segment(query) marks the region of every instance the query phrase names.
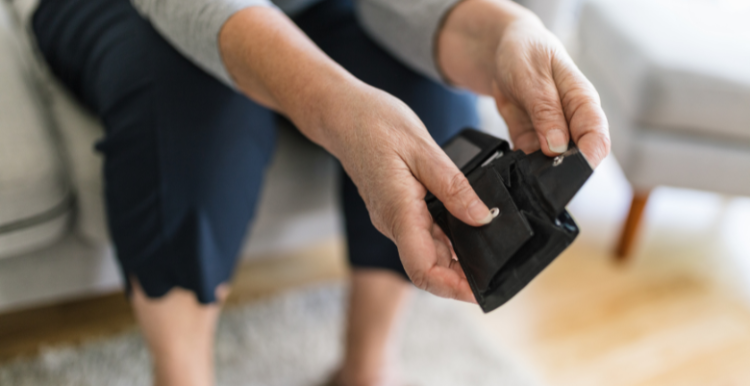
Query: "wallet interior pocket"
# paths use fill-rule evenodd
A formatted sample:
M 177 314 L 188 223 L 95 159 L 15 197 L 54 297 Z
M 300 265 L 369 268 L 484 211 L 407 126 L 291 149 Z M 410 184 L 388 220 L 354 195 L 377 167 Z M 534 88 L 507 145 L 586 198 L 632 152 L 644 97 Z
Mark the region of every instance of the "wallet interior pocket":
M 467 225 L 449 213 L 447 215 L 446 223 L 454 249 L 464 271 L 475 289 L 481 293 L 488 289 L 493 278 L 508 260 L 534 235 L 533 231 L 526 218 L 517 208 L 501 177 L 494 168 L 481 168 L 469 175 L 469 181 L 479 197 L 490 208 L 496 208 L 500 211 L 490 224 L 478 228 Z

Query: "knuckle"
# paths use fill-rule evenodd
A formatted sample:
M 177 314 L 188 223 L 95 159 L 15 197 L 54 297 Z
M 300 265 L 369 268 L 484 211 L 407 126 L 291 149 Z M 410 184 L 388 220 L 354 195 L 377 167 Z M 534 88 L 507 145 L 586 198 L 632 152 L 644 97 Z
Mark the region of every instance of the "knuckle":
M 531 115 L 534 120 L 543 122 L 556 121 L 562 117 L 562 113 L 561 108 L 558 102 L 550 100 L 545 98 L 545 99 L 540 100 L 534 104 L 531 110 Z
M 461 173 L 457 172 L 447 179 L 446 186 L 444 192 L 446 199 L 451 200 L 457 200 L 471 188 L 469 183 L 465 176 Z
M 569 92 L 564 99 L 564 107 L 569 116 L 575 116 L 576 112 L 584 109 L 593 111 L 599 108 L 600 104 L 598 95 L 595 91 L 591 92 L 583 90 Z
M 602 136 L 602 139 L 600 145 L 599 153 L 600 159 L 606 158 L 605 157 L 610 153 L 611 147 L 611 141 L 610 137 L 605 135 L 606 136 Z
M 598 92 L 591 83 L 587 80 L 586 79 L 587 85 L 586 89 L 589 90 L 588 93 L 589 98 L 597 105 L 601 105 L 601 98 Z
M 411 280 L 414 285 L 419 289 L 427 291 L 428 289 L 428 278 L 427 280 L 426 272 L 421 270 L 418 270 L 410 275 Z

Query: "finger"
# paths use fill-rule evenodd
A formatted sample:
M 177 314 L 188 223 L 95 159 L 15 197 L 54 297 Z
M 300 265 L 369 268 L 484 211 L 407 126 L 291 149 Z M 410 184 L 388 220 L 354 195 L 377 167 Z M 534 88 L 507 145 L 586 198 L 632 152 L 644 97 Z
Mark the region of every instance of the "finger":
M 436 264 L 437 260 L 435 245 L 431 233 L 431 224 L 427 226 L 417 218 L 410 216 L 404 218 L 404 225 L 395 237 L 403 265 L 412 282 L 419 288 L 441 297 L 456 299 L 469 302 L 473 301 L 473 295 L 466 279 L 460 276 L 455 270 L 448 266 L 441 266 Z
M 598 94 L 591 84 L 570 59 L 559 59 L 554 62 L 554 70 L 557 86 L 560 93 L 565 114 L 570 126 L 571 136 L 592 167 L 597 167 L 610 151 L 610 141 L 608 123 L 600 102 Z
M 442 230 L 437 224 L 433 224 L 433 229 L 432 236 L 435 241 L 436 248 L 438 249 L 438 258 L 437 265 L 446 266 L 457 272 L 462 279 L 466 279 L 465 273 L 459 263 L 451 242 Z
M 456 272 L 461 278 L 466 279 L 466 275 L 460 264 L 461 263 L 457 260 L 453 260 L 452 262 L 451 260 L 450 268 Z
M 449 240 L 442 230 L 437 224 L 433 224 L 432 231 L 432 236 L 436 251 L 436 258 L 437 256 L 436 264 L 439 265 L 448 267 L 453 260 L 454 254 Z
M 539 71 L 529 72 L 524 78 L 517 92 L 516 98 L 528 115 L 538 136 L 540 147 L 547 156 L 555 156 L 567 151 L 569 140 L 568 124 L 553 75 L 550 68 L 544 68 Z M 549 59 L 534 62 L 540 65 L 547 65 Z
M 505 99 L 499 91 L 495 91 L 495 98 L 498 110 L 506 124 L 515 149 L 519 149 L 528 154 L 540 149 L 539 138 L 526 112 L 513 103 Z
M 485 225 L 492 221 L 492 216 L 488 208 L 477 195 L 463 174 L 443 151 L 434 143 L 426 144 L 418 151 L 413 154 L 417 154 L 410 163 L 410 168 L 417 179 L 445 205 L 446 209 L 456 217 L 468 225 L 477 226 Z

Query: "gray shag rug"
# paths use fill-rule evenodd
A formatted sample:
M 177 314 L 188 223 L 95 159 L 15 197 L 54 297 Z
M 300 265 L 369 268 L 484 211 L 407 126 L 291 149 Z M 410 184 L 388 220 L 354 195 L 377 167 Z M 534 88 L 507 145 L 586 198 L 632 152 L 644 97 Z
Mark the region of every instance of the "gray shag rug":
M 265 301 L 227 309 L 220 320 L 216 345 L 217 384 L 221 386 L 238 385 L 279 386 L 318 386 L 337 368 L 342 356 L 346 286 L 338 282 L 291 291 Z M 467 306 L 419 292 L 410 303 L 401 346 L 401 371 L 406 384 L 417 386 L 530 386 L 538 384 L 502 352 L 478 323 L 466 314 Z M 0 366 L 0 385 L 27 386 L 53 385 L 58 386 L 150 386 L 151 373 L 148 355 L 141 334 L 135 329 L 125 333 L 76 346 L 49 348 L 35 358 L 13 361 Z

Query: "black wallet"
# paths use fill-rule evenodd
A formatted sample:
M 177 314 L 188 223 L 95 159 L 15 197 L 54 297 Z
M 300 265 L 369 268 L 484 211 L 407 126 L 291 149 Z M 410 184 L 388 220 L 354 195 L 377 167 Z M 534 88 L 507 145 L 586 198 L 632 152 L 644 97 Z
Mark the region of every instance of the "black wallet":
M 527 155 L 521 151 L 512 151 L 507 141 L 473 129 L 465 129 L 442 148 L 466 176 L 477 194 L 496 216 L 490 224 L 479 227 L 468 226 L 448 212 L 440 201 L 430 194 L 425 198 L 433 218 L 449 238 L 478 303 L 485 312 L 490 312 L 511 299 L 567 248 L 578 235 L 579 229 L 565 207 L 594 171 L 572 141 L 567 152 L 556 157 L 548 157 L 539 151 Z

